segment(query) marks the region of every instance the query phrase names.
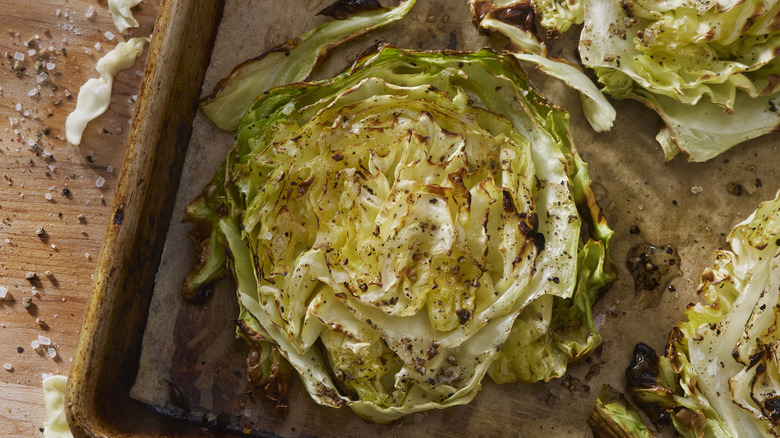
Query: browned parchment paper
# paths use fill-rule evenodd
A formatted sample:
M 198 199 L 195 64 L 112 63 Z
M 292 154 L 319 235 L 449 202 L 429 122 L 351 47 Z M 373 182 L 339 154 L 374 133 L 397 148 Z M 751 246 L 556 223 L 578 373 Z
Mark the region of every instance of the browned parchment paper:
M 590 128 L 582 114 L 576 93 L 527 65 L 534 86 L 571 113 L 571 125 L 576 146 L 590 167 L 595 193 L 615 233 L 611 251 L 620 269 L 619 279 L 597 304 L 594 314 L 604 340 L 601 349 L 584 362 L 571 365 L 569 376 L 549 383 L 496 385 L 486 377 L 482 391 L 470 405 L 408 416 L 388 426 L 365 423 L 346 408 L 339 410 L 316 406 L 296 377 L 291 387 L 289 416 L 281 421 L 269 402 L 250 402 L 245 381 L 245 345 L 234 337 L 235 294 L 224 280 L 206 306 L 189 305 L 180 300 L 180 284 L 189 268 L 193 246 L 186 237 L 190 226 L 181 224 L 182 210 L 209 179 L 231 145 L 232 135 L 215 129 L 201 113 L 197 115 L 145 333 L 140 368 L 132 396 L 159 409 L 181 413 L 185 406 L 194 422 L 204 418 L 239 429 L 247 424 L 257 433 L 284 436 L 465 436 L 554 436 L 591 437 L 586 421 L 600 387 L 607 382 L 622 389 L 625 370 L 635 343 L 641 340 L 662 351 L 672 326 L 681 318 L 685 305 L 694 300 L 700 272 L 714 262 L 714 250 L 726 246 L 725 237 L 734 225 L 750 214 L 761 200 L 772 197 L 780 187 L 780 170 L 777 162 L 779 134 L 752 140 L 705 164 L 692 164 L 679 157 L 666 165 L 654 138 L 661 121 L 656 115 L 635 102 L 615 101 L 618 117 L 612 132 L 597 134 Z M 228 0 L 204 86 L 205 96 L 234 66 L 325 21 L 314 13 L 329 4 L 327 0 Z M 466 1 L 420 0 L 407 18 L 348 44 L 318 75 L 325 76 L 339 71 L 366 46 L 381 38 L 404 48 L 476 50 L 489 43 L 473 29 Z M 682 259 L 680 275 L 653 297 L 637 300 L 634 283 L 624 263 L 632 247 L 645 244 L 674 246 Z M 576 59 L 576 29 L 565 40 L 550 42 L 552 55 Z

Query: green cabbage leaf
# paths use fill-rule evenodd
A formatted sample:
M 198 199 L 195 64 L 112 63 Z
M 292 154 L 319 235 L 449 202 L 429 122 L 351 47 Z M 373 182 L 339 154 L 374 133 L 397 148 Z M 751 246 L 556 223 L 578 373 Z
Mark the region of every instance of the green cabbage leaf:
M 187 209 L 187 217 L 201 232 L 198 254 L 184 286 L 194 295 L 225 272 L 233 276 L 241 309 L 239 332 L 251 346 L 250 371 L 278 395 L 284 391 L 285 362 L 296 370 L 313 399 L 324 406 L 348 406 L 365 419 L 384 423 L 410 413 L 467 403 L 474 398 L 486 373 L 498 382 L 548 380 L 564 375 L 568 361 L 580 359 L 600 343 L 590 311 L 600 291 L 614 280 L 616 269 L 607 249 L 612 234 L 592 194 L 588 169 L 571 144 L 567 114 L 533 90 L 515 59 L 486 50 L 475 53 L 410 52 L 387 46 L 368 50 L 351 69 L 328 80 L 282 86 L 259 95 L 241 120 L 236 142 L 211 182 Z
M 352 39 L 403 18 L 415 4 L 416 0 L 402 0 L 396 7 L 365 11 L 361 11 L 343 19 L 331 20 L 299 36 L 294 39 L 236 67 L 229 76 L 219 83 L 212 94 L 201 102 L 200 108 L 208 118 L 221 129 L 228 131 L 236 130 L 243 115 L 256 96 L 273 87 L 305 80 L 316 66 L 329 55 L 334 48 Z

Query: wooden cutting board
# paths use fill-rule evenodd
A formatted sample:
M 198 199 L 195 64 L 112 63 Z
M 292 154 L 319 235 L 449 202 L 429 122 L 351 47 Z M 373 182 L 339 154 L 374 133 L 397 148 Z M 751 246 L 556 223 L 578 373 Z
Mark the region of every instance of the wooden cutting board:
M 159 0 L 145 0 L 133 12 L 141 26 L 122 36 L 114 26 L 106 1 L 0 0 L 0 183 L 0 286 L 9 289 L 5 300 L 0 299 L 0 437 L 35 436 L 43 425 L 44 407 L 41 385 L 42 373 L 68 374 L 77 343 L 97 257 L 107 223 L 116 183 L 145 58 L 139 59 L 131 69 L 122 72 L 115 78 L 111 105 L 105 114 L 88 125 L 79 149 L 66 144 L 64 130 L 65 119 L 75 106 L 79 87 L 89 78 L 99 76 L 94 68 L 98 59 L 130 36 L 145 36 L 151 34 Z M 40 336 L 48 338 L 56 347 L 56 356 L 51 359 L 46 351 L 36 352 L 29 344 Z M 16 52 L 25 57 L 14 70 Z M 32 298 L 32 306 L 24 308 L 24 298 Z M 2 369 L 2 364 L 11 364 L 13 371 Z M 36 277 L 28 281 L 27 273 L 34 273 Z M 40 237 L 36 232 L 40 227 L 45 231 Z M 42 64 L 36 72 L 36 60 Z

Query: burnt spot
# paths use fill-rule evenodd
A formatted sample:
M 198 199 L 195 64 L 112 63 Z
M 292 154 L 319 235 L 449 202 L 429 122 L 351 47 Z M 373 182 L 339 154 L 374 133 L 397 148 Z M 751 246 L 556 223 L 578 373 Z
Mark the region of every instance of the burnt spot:
M 114 225 L 121 226 L 124 218 L 124 213 L 122 208 L 121 207 L 116 210 L 116 211 L 113 217 L 112 222 Z
M 626 371 L 626 375 L 629 386 L 639 388 L 647 389 L 657 386 L 659 373 L 659 359 L 657 353 L 653 348 L 646 344 L 640 342 L 635 345 L 630 363 Z
M 502 202 L 503 210 L 507 213 L 513 214 L 512 213 L 516 214 L 517 212 L 511 193 L 507 189 L 503 189 L 502 192 L 503 196 L 502 197 Z
M 535 233 L 534 238 L 534 243 L 537 249 L 537 252 L 540 253 L 544 250 L 545 244 L 545 238 L 544 234 L 540 233 Z
M 440 345 L 438 342 L 433 342 L 431 346 L 427 350 L 426 354 L 427 354 L 428 359 L 432 359 L 434 357 L 438 354 L 438 349 Z
M 358 13 L 376 10 L 383 8 L 378 0 L 337 0 L 336 2 L 318 12 L 318 15 L 322 15 L 341 20 L 346 19 Z
M 460 323 L 460 324 L 464 324 L 470 319 L 471 313 L 468 309 L 464 308 L 459 308 L 455 311 L 457 316 Z
M 491 15 L 502 22 L 518 28 L 532 33 L 535 35 L 537 32 L 535 22 L 535 10 L 532 4 L 517 4 L 506 7 L 496 9 L 490 12 Z
M 772 423 L 777 424 L 780 420 L 780 396 L 776 396 L 778 397 L 767 398 L 761 406 L 763 412 Z

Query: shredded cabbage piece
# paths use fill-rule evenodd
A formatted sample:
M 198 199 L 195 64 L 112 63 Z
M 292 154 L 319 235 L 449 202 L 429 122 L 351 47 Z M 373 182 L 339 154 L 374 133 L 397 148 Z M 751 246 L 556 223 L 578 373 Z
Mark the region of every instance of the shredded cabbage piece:
M 140 25 L 134 17 L 131 9 L 139 4 L 143 0 L 108 0 L 109 11 L 116 27 L 123 34 L 127 29 L 137 27 Z
M 73 436 L 68 425 L 65 412 L 65 394 L 67 378 L 61 375 L 54 375 L 45 378 L 42 383 L 46 412 L 46 419 L 43 425 L 43 432 L 44 438 L 72 438 Z
M 90 79 L 80 88 L 75 109 L 67 117 L 65 126 L 66 132 L 66 138 L 69 143 L 76 146 L 80 144 L 84 130 L 88 123 L 104 113 L 110 104 L 111 94 L 114 76 L 120 71 L 130 68 L 138 57 L 143 53 L 144 45 L 151 40 L 146 37 L 135 37 L 125 42 L 121 42 L 112 50 L 97 61 L 96 69 L 101 77 Z
M 417 53 L 383 46 L 367 53 L 347 72 L 325 81 L 292 84 L 270 90 L 253 101 L 240 123 L 235 144 L 212 181 L 185 212 L 201 231 L 199 252 L 185 285 L 185 294 L 198 298 L 198 288 L 227 272 L 234 278 L 241 307 L 239 332 L 256 351 L 278 351 L 300 375 L 309 393 L 320 405 L 348 406 L 365 419 L 385 423 L 406 414 L 467 403 L 475 396 L 486 373 L 498 382 L 547 380 L 564 375 L 568 361 L 580 359 L 600 343 L 590 311 L 600 291 L 615 279 L 615 266 L 607 251 L 611 233 L 591 192 L 587 167 L 571 144 L 567 114 L 536 93 L 514 59 L 485 50 L 473 54 Z M 281 363 L 269 355 L 255 354 L 254 372 Z

